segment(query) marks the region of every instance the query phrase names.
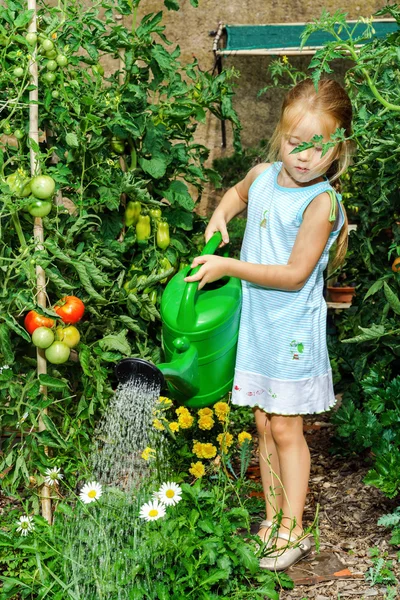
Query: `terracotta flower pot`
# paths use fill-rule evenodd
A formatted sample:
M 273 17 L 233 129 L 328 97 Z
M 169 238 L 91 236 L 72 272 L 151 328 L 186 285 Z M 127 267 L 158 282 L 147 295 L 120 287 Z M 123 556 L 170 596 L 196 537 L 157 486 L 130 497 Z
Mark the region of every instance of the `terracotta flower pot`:
M 353 297 L 355 293 L 355 287 L 334 287 L 328 286 L 327 289 L 329 297 L 332 302 L 345 303 L 351 303 Z

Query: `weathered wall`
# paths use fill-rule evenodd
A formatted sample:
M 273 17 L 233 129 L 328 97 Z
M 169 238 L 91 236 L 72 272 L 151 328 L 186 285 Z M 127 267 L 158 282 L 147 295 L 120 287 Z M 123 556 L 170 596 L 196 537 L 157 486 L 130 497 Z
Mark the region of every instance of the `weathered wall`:
M 166 10 L 162 0 L 142 0 L 138 18 L 148 13 L 163 10 L 167 37 L 175 44 L 180 46 L 182 63 L 189 63 L 195 55 L 202 70 L 212 70 L 214 62 L 210 32 L 215 31 L 219 21 L 229 24 L 257 24 L 312 21 L 320 16 L 323 7 L 332 13 L 338 10 L 346 10 L 349 19 L 355 19 L 361 16 L 367 17 L 385 5 L 385 0 L 348 0 L 347 4 L 333 0 L 199 0 L 199 8 L 193 8 L 188 0 L 182 0 L 181 9 L 177 12 Z M 276 122 L 282 98 L 281 94 L 274 91 L 257 98 L 258 91 L 265 85 L 267 67 L 272 58 L 266 57 L 234 57 L 224 58 L 224 65 L 233 66 L 240 72 L 235 99 L 235 107 L 243 125 L 242 140 L 244 146 L 256 145 L 260 139 L 268 138 Z M 228 144 L 225 150 L 221 148 L 220 125 L 215 117 L 211 116 L 204 127 L 199 128 L 198 140 L 210 149 L 210 161 L 217 156 L 232 154 L 231 137 L 228 130 Z M 311 57 L 294 57 L 291 61 L 299 68 L 306 68 Z M 200 209 L 204 212 L 207 206 L 214 204 L 207 188 L 204 194 Z M 343 72 L 342 62 L 335 77 L 341 79 Z

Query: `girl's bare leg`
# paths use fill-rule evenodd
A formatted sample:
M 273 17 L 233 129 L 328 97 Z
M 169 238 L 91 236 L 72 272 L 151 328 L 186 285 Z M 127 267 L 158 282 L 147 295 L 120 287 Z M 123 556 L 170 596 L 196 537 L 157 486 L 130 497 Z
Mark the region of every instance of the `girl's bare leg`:
M 303 418 L 299 416 L 290 416 L 270 415 L 270 430 L 277 452 L 279 464 L 281 481 L 283 485 L 282 498 L 282 507 L 283 517 L 280 530 L 286 533 L 293 532 L 294 538 L 302 533 L 303 528 L 302 524 L 310 471 L 310 454 L 308 446 L 303 434 Z
M 259 440 L 259 463 L 262 482 L 266 505 L 266 519 L 272 522 L 276 513 L 281 510 L 283 502 L 283 495 L 280 482 L 280 470 L 277 449 L 272 436 L 271 427 L 271 422 L 268 415 L 261 409 L 255 407 L 254 412 Z M 268 528 L 261 528 L 259 534 L 262 539 L 268 541 Z

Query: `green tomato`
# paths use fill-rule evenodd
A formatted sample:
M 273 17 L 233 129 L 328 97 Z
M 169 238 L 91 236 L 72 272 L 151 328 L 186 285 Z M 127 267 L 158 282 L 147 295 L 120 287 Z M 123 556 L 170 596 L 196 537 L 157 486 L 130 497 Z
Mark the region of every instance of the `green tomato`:
M 42 41 L 42 44 L 41 44 L 44 51 L 48 52 L 54 49 L 54 45 L 52 41 L 48 39 L 46 39 Z
M 54 341 L 55 336 L 53 332 L 50 328 L 42 326 L 35 329 L 32 335 L 32 341 L 35 346 L 44 349 L 48 348 Z
M 61 67 L 63 67 L 67 66 L 68 62 L 68 60 L 66 56 L 62 54 L 58 54 L 60 55 L 57 55 L 56 60 L 57 64 Z
M 45 53 L 46 57 L 46 58 L 51 59 L 55 59 L 57 55 L 57 51 L 54 49 Z
M 54 341 L 45 351 L 45 356 L 48 361 L 52 364 L 60 364 L 65 363 L 69 359 L 70 353 L 70 349 L 68 345 L 61 341 Z
M 23 175 L 20 175 L 17 171 L 6 178 L 6 184 L 10 187 L 11 191 L 19 197 L 28 197 L 31 193 L 30 180 Z
M 16 78 L 20 78 L 22 77 L 24 73 L 24 69 L 21 67 L 17 67 L 13 70 L 13 74 Z
M 59 90 L 53 90 L 51 93 L 52 97 L 56 99 L 57 98 L 59 97 Z
M 52 83 L 55 81 L 56 77 L 57 76 L 53 73 L 54 72 L 48 71 L 44 74 L 43 79 L 48 83 Z
M 23 130 L 19 129 L 16 129 L 13 134 L 16 139 L 19 140 L 23 139 L 24 135 L 25 135 Z
M 54 193 L 55 189 L 55 182 L 53 178 L 47 175 L 40 175 L 35 177 L 31 180 L 31 184 L 32 194 L 37 198 L 42 200 L 46 200 L 52 197 Z
M 34 46 L 37 42 L 37 34 L 33 32 L 29 32 L 31 33 L 27 33 L 25 37 L 26 40 L 29 45 Z
M 56 332 L 56 339 L 64 343 L 71 348 L 75 347 L 79 343 L 80 339 L 80 334 L 77 328 L 72 325 L 64 328 L 61 326 L 57 327 Z
M 48 215 L 52 208 L 52 203 L 49 201 L 36 200 L 28 205 L 28 211 L 31 216 L 36 217 L 42 218 Z
M 49 60 L 46 65 L 47 70 L 50 71 L 55 71 L 57 68 L 57 62 L 54 60 Z

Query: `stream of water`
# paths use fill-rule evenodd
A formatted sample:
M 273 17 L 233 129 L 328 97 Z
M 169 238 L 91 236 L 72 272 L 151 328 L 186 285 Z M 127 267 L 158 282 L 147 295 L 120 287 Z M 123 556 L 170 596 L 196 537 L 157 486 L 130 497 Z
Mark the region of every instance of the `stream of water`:
M 142 542 L 145 534 L 144 522 L 139 519 L 139 511 L 142 504 L 149 500 L 148 485 L 159 474 L 163 464 L 163 436 L 152 427 L 153 411 L 159 397 L 160 389 L 152 383 L 131 382 L 119 385 L 96 430 L 94 449 L 90 459 L 94 479 L 102 484 L 103 494 L 99 501 L 86 505 L 78 502 L 73 515 L 65 518 L 63 531 L 64 579 L 70 587 L 71 594 L 65 597 L 77 600 L 127 600 L 135 597 L 134 574 L 138 564 L 151 565 L 151 556 L 143 556 L 145 546 Z M 158 471 L 141 457 L 141 453 L 148 446 L 157 449 Z M 150 589 L 152 583 L 149 577 L 149 592 L 147 598 L 156 598 Z

